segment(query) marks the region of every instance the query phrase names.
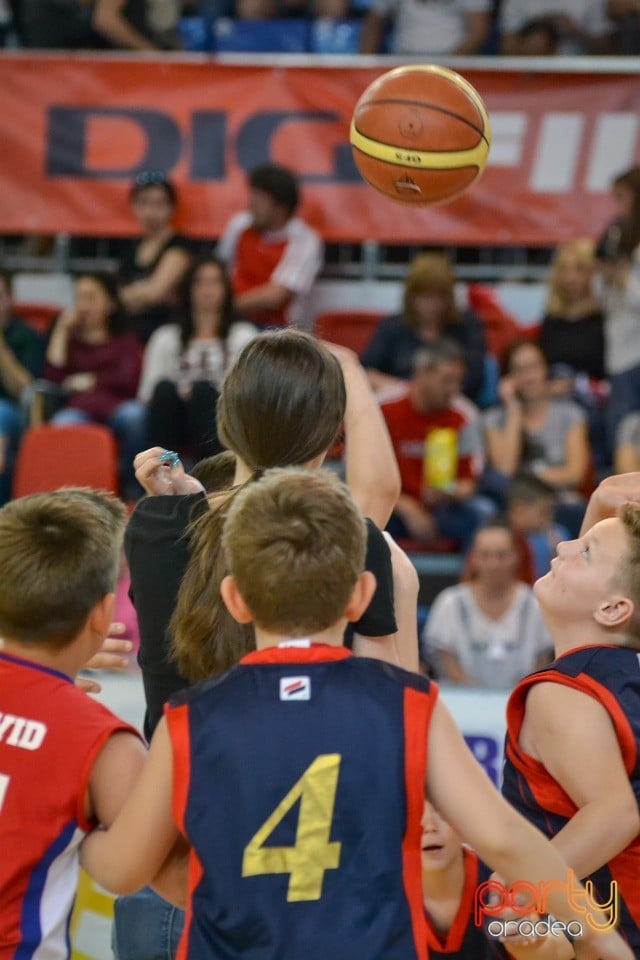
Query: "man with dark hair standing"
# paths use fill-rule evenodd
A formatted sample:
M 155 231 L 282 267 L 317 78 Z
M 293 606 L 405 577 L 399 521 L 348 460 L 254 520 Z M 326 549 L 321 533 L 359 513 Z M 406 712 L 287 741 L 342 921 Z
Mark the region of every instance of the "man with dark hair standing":
M 295 214 L 299 203 L 299 186 L 296 176 L 284 167 L 265 165 L 254 170 L 249 177 L 249 208 L 231 218 L 217 246 L 216 255 L 228 265 L 232 280 L 235 307 L 248 320 L 260 326 L 306 326 L 305 300 L 322 265 L 322 241 L 318 234 Z

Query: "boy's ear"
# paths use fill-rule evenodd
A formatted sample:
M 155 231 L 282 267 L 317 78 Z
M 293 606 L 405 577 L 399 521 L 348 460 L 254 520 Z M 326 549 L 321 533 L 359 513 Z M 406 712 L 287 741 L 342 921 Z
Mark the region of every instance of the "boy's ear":
M 103 638 L 108 636 L 110 626 L 113 620 L 115 610 L 116 600 L 115 593 L 112 592 L 105 595 L 98 600 L 90 612 L 87 623 L 91 630 Z
M 253 617 L 246 604 L 232 575 L 227 575 L 222 580 L 220 586 L 220 593 L 227 609 L 231 615 L 238 623 L 245 624 L 253 622 Z
M 343 615 L 349 622 L 356 622 L 361 618 L 371 601 L 376 588 L 376 579 L 373 573 L 369 571 L 364 571 L 359 577 L 354 587 L 349 601 Z
M 634 611 L 634 603 L 630 598 L 615 594 L 600 604 L 594 613 L 594 618 L 599 625 L 605 628 L 612 629 L 624 627 L 632 618 Z

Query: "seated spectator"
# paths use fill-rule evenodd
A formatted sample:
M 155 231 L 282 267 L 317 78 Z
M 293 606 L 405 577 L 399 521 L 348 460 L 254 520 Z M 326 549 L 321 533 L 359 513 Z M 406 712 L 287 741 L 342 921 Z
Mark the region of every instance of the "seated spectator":
M 245 344 L 257 334 L 257 328 L 247 323 L 236 320 L 233 312 L 231 287 L 224 266 L 210 255 L 199 259 L 191 266 L 183 282 L 177 323 L 162 326 L 152 335 L 146 349 L 138 393 L 138 399 L 148 406 L 148 446 L 162 446 L 198 460 L 217 452 L 220 448 L 215 431 L 215 412 L 220 388 L 226 371 Z
M 375 54 L 382 50 L 386 31 L 391 26 L 393 30 L 391 52 L 395 54 L 429 54 L 472 55 L 480 52 L 488 37 L 491 19 L 491 0 L 449 0 L 445 4 L 439 0 L 373 0 L 363 23 L 360 51 L 366 54 Z
M 145 445 L 145 407 L 135 400 L 140 372 L 142 349 L 136 336 L 130 332 L 122 332 L 123 318 L 114 280 L 107 275 L 90 273 L 79 276 L 75 283 L 75 307 L 63 311 L 54 326 L 47 349 L 44 377 L 59 386 L 64 406 L 52 418 L 52 424 L 59 426 L 95 422 L 106 424 L 113 430 L 120 444 L 120 469 L 124 497 L 135 499 L 139 492 L 133 473 L 133 458 Z
M 617 432 L 614 457 L 614 470 L 616 474 L 640 471 L 640 410 L 629 414 L 624 418 Z
M 640 167 L 632 167 L 614 179 L 612 187 L 613 197 L 618 207 L 618 215 L 608 226 L 598 245 L 601 269 L 599 292 L 605 320 L 605 368 L 610 388 L 606 412 L 608 437 L 612 446 L 625 415 L 640 409 L 640 339 L 638 332 L 640 317 Z
M 491 689 L 511 690 L 522 677 L 549 661 L 552 654 L 552 643 L 542 620 L 537 602 L 530 587 L 516 579 L 515 572 L 518 559 L 514 534 L 505 521 L 494 519 L 476 531 L 469 557 L 471 577 L 469 581 L 444 589 L 437 597 L 431 609 L 423 635 L 425 661 L 433 663 L 440 678 L 455 683 Z
M 245 319 L 263 327 L 308 325 L 306 301 L 322 265 L 322 242 L 318 234 L 304 221 L 295 215 L 300 201 L 299 184 L 296 176 L 285 167 L 266 165 L 252 171 L 249 177 L 249 209 L 232 217 L 217 245 L 216 254 L 229 268 L 234 294 L 234 307 Z
M 402 313 L 383 319 L 378 326 L 362 357 L 362 364 L 368 371 L 371 384 L 376 391 L 386 391 L 411 377 L 414 356 L 422 347 L 443 337 L 455 341 L 462 349 L 466 370 L 462 391 L 473 400 L 478 395 L 483 383 L 485 355 L 485 340 L 482 325 L 473 314 L 458 310 L 455 297 L 455 277 L 449 260 L 441 253 L 426 253 L 418 256 L 411 262 L 404 286 Z
M 21 31 L 24 45 L 32 48 L 84 49 L 102 47 L 140 51 L 154 51 L 178 45 L 176 31 L 179 9 L 175 3 L 164 0 L 151 3 L 146 0 L 76 0 L 65 3 L 63 8 L 58 0 L 22 0 Z
M 44 341 L 34 330 L 12 315 L 11 281 L 9 275 L 0 270 L 0 505 L 8 500 L 10 495 L 12 462 L 23 426 L 23 418 L 20 408 L 20 399 L 33 380 L 41 375 L 44 361 Z
M 576 376 L 599 381 L 604 380 L 604 320 L 594 289 L 594 278 L 597 264 L 594 243 L 585 237 L 564 242 L 555 252 L 552 265 L 545 316 L 542 321 L 538 341 L 549 367 L 551 390 L 556 393 L 570 396 L 585 389 L 576 384 Z
M 499 27 L 501 38 L 501 53 L 508 55 L 519 53 L 519 32 L 532 20 L 540 21 L 544 19 L 550 22 L 558 33 L 559 37 L 557 52 L 561 54 L 597 53 L 606 51 L 611 27 L 607 17 L 607 0 L 542 0 L 502 0 L 499 10 Z
M 585 412 L 571 400 L 554 397 L 550 391 L 545 358 L 538 346 L 528 341 L 522 341 L 513 345 L 507 353 L 505 366 L 506 372 L 500 383 L 501 405 L 487 411 L 484 416 L 487 451 L 487 467 L 483 481 L 484 490 L 504 499 L 510 480 L 516 473 L 531 472 L 553 487 L 559 504 L 557 516 L 577 536 L 584 504 L 583 490 L 589 477 L 590 456 Z
M 463 547 L 467 546 L 475 528 L 488 511 L 488 505 L 475 497 L 482 447 L 479 430 L 454 403 L 461 381 L 460 348 L 450 341 L 440 340 L 424 346 L 414 357 L 414 372 L 404 396 L 382 405 L 382 412 L 388 427 L 401 475 L 402 490 L 388 528 L 393 535 L 418 540 L 427 548 L 441 537 L 451 538 Z
M 538 477 L 531 474 L 522 474 L 516 476 L 509 485 L 507 496 L 507 516 L 509 524 L 515 535 L 520 556 L 520 564 L 518 568 L 518 579 L 531 583 L 548 573 L 552 559 L 555 557 L 558 544 L 562 541 L 570 539 L 569 531 L 554 520 L 555 496 L 553 488 Z
M 143 343 L 147 342 L 154 330 L 171 319 L 178 288 L 190 264 L 192 257 L 192 244 L 188 239 L 176 233 L 172 223 L 178 199 L 176 188 L 161 171 L 143 171 L 137 175 L 130 192 L 130 201 L 134 215 L 142 231 L 142 238 L 132 239 L 126 246 L 119 269 L 120 298 L 130 319 L 129 325 L 138 335 Z
M 594 242 L 586 238 L 578 238 L 562 244 L 554 254 L 548 292 L 546 312 L 541 325 L 538 342 L 545 356 L 550 372 L 550 390 L 556 395 L 574 399 L 587 410 L 589 438 L 595 462 L 602 466 L 611 462 L 606 432 L 605 411 L 609 388 L 605 380 L 604 353 L 604 318 L 597 299 L 594 280 L 597 264 Z

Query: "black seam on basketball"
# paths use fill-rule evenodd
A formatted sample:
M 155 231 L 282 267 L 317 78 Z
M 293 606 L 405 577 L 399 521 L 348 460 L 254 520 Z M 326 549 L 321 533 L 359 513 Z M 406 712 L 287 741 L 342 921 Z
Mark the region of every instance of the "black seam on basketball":
M 437 173 L 443 171 L 458 171 L 468 169 L 474 169 L 479 170 L 480 168 L 477 164 L 469 163 L 462 166 L 441 167 L 435 170 L 428 167 L 418 167 L 414 164 L 404 164 L 388 160 L 379 160 L 379 158 L 374 157 L 352 144 L 352 149 L 371 160 L 375 160 L 389 167 L 396 167 L 403 170 L 409 169 L 417 172 L 428 173 Z M 385 144 L 387 147 L 392 145 Z
M 459 120 L 470 127 L 483 139 L 487 142 L 483 130 L 478 127 L 473 123 L 462 116 L 450 110 L 429 102 L 398 99 L 391 98 L 382 100 L 367 100 L 362 106 L 367 106 L 391 104 L 398 104 L 416 107 L 425 107 L 447 115 Z M 368 136 L 358 129 L 357 120 L 355 121 L 356 129 L 364 136 Z

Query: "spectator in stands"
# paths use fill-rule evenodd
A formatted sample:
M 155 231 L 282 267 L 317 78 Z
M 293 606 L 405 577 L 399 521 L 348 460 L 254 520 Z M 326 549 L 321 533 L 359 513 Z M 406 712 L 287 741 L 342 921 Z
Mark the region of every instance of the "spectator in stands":
M 618 215 L 609 226 L 598 244 L 598 249 L 601 259 L 601 295 L 603 312 L 605 317 L 605 368 L 610 384 L 610 392 L 607 409 L 608 433 L 612 443 L 623 420 L 628 413 L 640 409 L 640 168 L 634 167 L 615 178 L 612 189 L 618 208 Z
M 404 396 L 381 405 L 400 469 L 402 490 L 388 528 L 394 536 L 416 539 L 427 548 L 441 537 L 452 538 L 459 546 L 466 547 L 480 519 L 487 514 L 487 504 L 475 497 L 478 476 L 483 453 L 480 431 L 455 404 L 461 381 L 460 347 L 450 341 L 440 340 L 423 346 L 414 356 L 414 372 Z
M 476 531 L 469 557 L 471 575 L 469 581 L 445 589 L 436 597 L 423 633 L 423 655 L 427 663 L 431 663 L 442 680 L 490 689 L 511 690 L 521 678 L 552 659 L 552 644 L 531 587 L 516 580 L 517 551 L 513 532 L 505 521 L 494 518 Z
M 411 377 L 414 355 L 427 343 L 431 343 L 443 337 L 455 341 L 462 349 L 466 370 L 463 386 L 464 393 L 473 400 L 477 397 L 483 383 L 486 349 L 483 329 L 479 320 L 469 311 L 460 311 L 456 303 L 454 274 L 449 260 L 442 253 L 426 253 L 418 256 L 411 262 L 404 286 L 402 313 L 383 319 L 378 326 L 362 357 L 363 366 L 367 369 L 372 387 L 379 392 L 394 388 Z
M 532 474 L 521 474 L 514 477 L 509 486 L 507 494 L 507 518 L 516 538 L 520 559 L 518 570 L 518 579 L 531 583 L 543 576 L 549 571 L 551 560 L 555 557 L 558 543 L 570 539 L 569 531 L 554 520 L 555 496 L 554 489 L 539 477 Z
M 610 465 L 610 445 L 606 435 L 606 405 L 609 387 L 605 379 L 604 352 L 604 319 L 597 296 L 595 281 L 597 263 L 594 242 L 587 238 L 577 238 L 566 242 L 556 249 L 552 263 L 545 317 L 542 321 L 538 341 L 549 366 L 550 388 L 555 395 L 574 398 L 587 412 L 589 438 L 595 462 L 601 466 Z
M 597 264 L 594 244 L 589 238 L 578 238 L 563 243 L 556 251 L 553 257 L 545 315 L 542 321 L 538 341 L 549 367 L 550 381 L 553 392 L 570 396 L 588 389 L 588 384 L 576 382 L 576 378 L 600 381 L 604 379 L 604 320 L 594 288 L 594 280 Z
M 177 189 L 162 171 L 146 170 L 137 175 L 130 191 L 130 201 L 134 215 L 142 231 L 142 238 L 131 240 L 124 251 L 119 270 L 120 298 L 130 318 L 130 326 L 145 344 L 158 326 L 170 321 L 178 287 L 191 263 L 193 251 L 191 241 L 176 232 L 172 222 L 178 200 Z
M 86 273 L 75 281 L 75 306 L 63 311 L 54 326 L 46 352 L 45 378 L 60 387 L 64 405 L 52 418 L 52 424 L 62 426 L 95 422 L 106 424 L 113 430 L 120 444 L 120 471 L 124 497 L 133 499 L 139 490 L 133 476 L 133 457 L 145 444 L 145 408 L 135 400 L 140 372 L 142 348 L 135 334 L 122 331 L 123 320 L 114 279 L 104 274 Z
M 559 35 L 558 54 L 598 53 L 606 51 L 611 26 L 607 17 L 607 0 L 533 0 L 502 0 L 499 10 L 499 27 L 501 38 L 501 53 L 508 54 L 520 53 L 521 33 L 530 21 L 548 21 Z
M 233 311 L 231 287 L 224 265 L 211 256 L 203 256 L 190 267 L 183 281 L 177 323 L 161 326 L 151 337 L 146 349 L 138 394 L 139 400 L 148 405 L 148 446 L 160 446 L 177 451 L 197 461 L 220 450 L 215 428 L 215 412 L 220 388 L 226 371 L 245 344 L 257 334 L 257 327 L 236 319 Z
M 348 17 L 350 10 L 349 0 L 236 0 L 235 9 L 235 16 L 240 19 L 249 20 L 257 20 L 274 18 L 309 17 L 320 17 L 341 18 Z
M 249 177 L 249 209 L 232 217 L 217 246 L 216 254 L 227 266 L 231 275 L 236 310 L 246 319 L 262 327 L 285 326 L 309 326 L 305 300 L 322 266 L 322 243 L 318 234 L 296 214 L 300 199 L 297 177 L 289 169 L 273 165 L 266 165 L 253 170 Z
M 616 436 L 614 459 L 614 473 L 619 474 L 640 471 L 640 410 L 628 414 L 621 423 Z
M 374 54 L 382 50 L 386 32 L 391 25 L 392 31 L 391 52 L 395 54 L 431 54 L 472 55 L 481 52 L 488 37 L 491 19 L 491 0 L 448 0 L 447 4 L 439 0 L 372 0 L 370 8 L 364 19 L 360 47 L 361 53 Z
M 23 425 L 23 417 L 20 410 L 20 398 L 35 378 L 41 376 L 44 359 L 44 341 L 33 329 L 12 315 L 11 281 L 9 275 L 0 270 L 0 505 L 9 499 L 12 462 Z
M 91 0 L 71 0 L 63 5 L 57 0 L 22 0 L 21 27 L 23 43 L 26 47 L 68 49 L 106 47 L 138 51 L 152 51 L 178 46 L 176 29 L 180 7 L 172 0 Z
M 501 405 L 486 412 L 484 416 L 488 466 L 483 482 L 484 488 L 504 497 L 511 479 L 518 472 L 530 472 L 541 478 L 553 488 L 558 499 L 558 519 L 577 535 L 584 506 L 583 489 L 588 479 L 590 456 L 585 412 L 571 400 L 554 397 L 549 388 L 547 364 L 540 347 L 529 341 L 515 342 L 507 353 L 505 365 L 506 373 L 500 384 Z

